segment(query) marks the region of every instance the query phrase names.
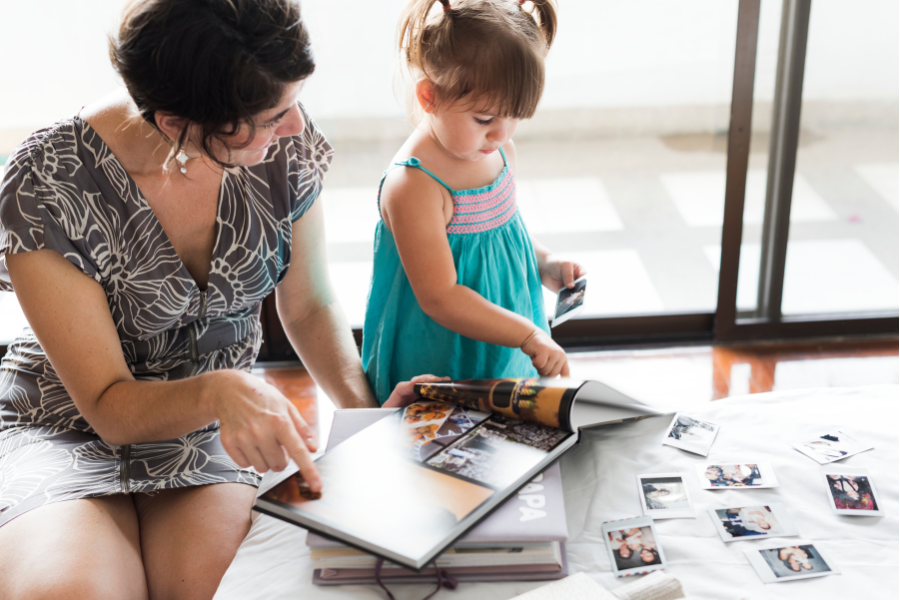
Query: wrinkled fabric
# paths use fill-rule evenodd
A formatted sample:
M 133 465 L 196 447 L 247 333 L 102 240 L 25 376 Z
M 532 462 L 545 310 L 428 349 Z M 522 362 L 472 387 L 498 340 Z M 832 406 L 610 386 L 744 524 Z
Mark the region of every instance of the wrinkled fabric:
M 713 402 L 684 411 L 690 416 L 722 426 L 707 458 L 713 462 L 736 460 L 769 462 L 780 484 L 776 489 L 702 490 L 694 467 L 708 459 L 660 443 L 672 415 L 598 428 L 587 433 L 579 444 L 560 458 L 569 532 L 567 551 L 570 573 L 584 572 L 611 591 L 629 583 L 634 578 L 615 578 L 600 527 L 606 521 L 641 515 L 636 474 L 683 472 L 695 509 L 695 518 L 658 520 L 654 522 L 668 565 L 666 572 L 678 578 L 686 598 L 710 600 L 820 600 L 824 598 L 858 598 L 862 589 L 868 599 L 897 598 L 900 591 L 895 569 L 898 562 L 898 448 L 896 435 L 900 389 L 895 385 L 858 388 L 833 388 L 751 395 Z M 341 586 L 322 588 L 312 585 L 312 565 L 303 529 L 257 513 L 250 531 L 223 579 L 215 600 L 285 600 L 297 598 L 380 599 L 384 594 L 375 586 Z M 841 575 L 764 585 L 742 552 L 776 540 L 721 542 L 706 509 L 781 502 L 798 526 L 801 537 L 780 538 L 787 546 L 810 540 L 827 552 Z M 792 448 L 789 444 L 838 426 L 875 448 L 832 464 L 839 467 L 867 467 L 875 483 L 886 514 L 882 518 L 838 516 L 832 513 L 818 463 Z M 507 582 L 503 583 L 461 583 L 455 594 L 460 598 L 506 600 L 544 584 L 540 582 Z M 433 584 L 391 585 L 397 599 L 420 599 L 433 589 Z

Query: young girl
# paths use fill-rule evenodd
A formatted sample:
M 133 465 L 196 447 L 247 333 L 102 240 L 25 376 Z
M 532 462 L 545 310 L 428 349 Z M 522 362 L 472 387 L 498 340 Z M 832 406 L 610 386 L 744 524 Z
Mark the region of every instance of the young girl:
M 399 37 L 403 61 L 415 81 L 413 106 L 420 111 L 418 127 L 398 152 L 381 182 L 379 203 L 382 219 L 376 228 L 374 269 L 363 334 L 363 364 L 377 399 L 383 403 L 396 383 L 425 372 L 446 375 L 454 379 L 569 375 L 566 353 L 550 337 L 544 312 L 541 282 L 555 292 L 584 274 L 579 265 L 556 258 L 529 237 L 515 203 L 515 148 L 511 139 L 519 120 L 533 116 L 543 88 L 545 56 L 554 36 L 556 17 L 552 0 L 539 0 L 525 4 L 515 0 L 410 0 L 400 20 Z

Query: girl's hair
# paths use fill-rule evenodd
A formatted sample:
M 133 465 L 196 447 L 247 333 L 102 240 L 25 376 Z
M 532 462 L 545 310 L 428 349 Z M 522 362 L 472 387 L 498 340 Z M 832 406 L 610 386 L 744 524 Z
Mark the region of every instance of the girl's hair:
M 234 166 L 216 159 L 212 151 L 212 141 L 236 133 L 245 122 L 255 135 L 254 115 L 277 106 L 287 85 L 301 80 L 313 73 L 315 67 L 308 34 L 301 20 L 299 7 L 293 0 L 135 0 L 125 8 L 118 33 L 109 39 L 109 53 L 113 66 L 121 76 L 142 117 L 157 129 L 154 112 L 163 111 L 188 120 L 201 128 L 201 150 L 223 167 Z M 188 132 L 186 127 L 174 144 L 170 158 L 185 141 Z
M 451 104 L 464 98 L 479 104 L 478 108 L 497 108 L 501 116 L 525 119 L 532 117 L 542 94 L 544 83 L 544 59 L 553 41 L 556 29 L 556 12 L 553 0 L 534 0 L 527 3 L 513 0 L 410 0 L 401 16 L 398 33 L 399 45 L 405 67 L 416 78 L 424 76 L 434 84 L 436 106 Z

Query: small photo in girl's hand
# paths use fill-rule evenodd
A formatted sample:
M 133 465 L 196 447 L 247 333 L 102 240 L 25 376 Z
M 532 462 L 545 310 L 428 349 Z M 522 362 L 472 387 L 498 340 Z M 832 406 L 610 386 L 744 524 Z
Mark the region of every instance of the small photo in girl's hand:
M 753 567 L 764 583 L 770 583 L 840 574 L 831 560 L 827 558 L 820 548 L 812 544 L 804 543 L 792 546 L 779 545 L 745 550 L 745 554 Z
M 661 474 L 645 474 L 637 476 L 637 481 L 643 513 L 655 519 L 678 518 L 691 518 L 695 517 L 693 507 L 682 474 L 678 473 L 665 473 Z
M 602 532 L 610 558 L 613 569 L 617 577 L 622 577 L 642 574 L 665 569 L 667 565 L 654 528 L 652 516 L 646 516 L 607 522 L 602 524 Z
M 828 492 L 828 499 L 832 509 L 836 514 L 852 516 L 883 516 L 883 512 L 880 499 L 876 492 L 875 485 L 866 469 L 841 467 L 821 467 L 822 476 Z
M 674 418 L 664 438 L 662 443 L 704 456 L 708 455 L 711 446 L 716 436 L 719 426 L 715 424 L 695 419 L 683 414 L 677 413 Z
M 799 535 L 799 531 L 788 513 L 780 503 L 771 503 L 766 505 L 759 505 L 729 508 L 709 508 L 708 512 L 714 523 L 717 531 L 724 542 L 758 539 L 765 537 L 794 536 Z
M 873 448 L 873 446 L 866 444 L 855 439 L 845 432 L 840 430 L 835 430 L 804 442 L 792 444 L 794 448 L 820 463 L 824 464 L 844 459 L 850 456 Z
M 564 287 L 558 291 L 555 310 L 553 319 L 551 323 L 552 328 L 564 322 L 583 311 L 584 307 L 584 299 L 586 288 L 586 276 L 575 280 L 573 288 Z
M 721 461 L 713 464 L 703 463 L 697 465 L 697 470 L 700 480 L 702 489 L 735 489 L 768 488 L 777 487 L 778 483 L 773 470 L 768 464 L 755 462 L 751 463 L 747 462 L 742 463 Z

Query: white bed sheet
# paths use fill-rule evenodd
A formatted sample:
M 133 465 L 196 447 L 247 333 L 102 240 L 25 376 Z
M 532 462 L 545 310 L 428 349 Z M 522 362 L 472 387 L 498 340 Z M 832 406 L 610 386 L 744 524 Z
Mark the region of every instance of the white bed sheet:
M 743 459 L 770 463 L 781 485 L 775 489 L 702 491 L 694 467 L 707 459 L 660 443 L 671 417 L 661 417 L 587 432 L 581 444 L 561 458 L 569 526 L 568 558 L 571 572 L 583 571 L 610 590 L 631 580 L 614 578 L 601 534 L 602 522 L 641 514 L 634 475 L 643 473 L 684 471 L 696 511 L 696 518 L 655 521 L 661 543 L 669 564 L 668 572 L 680 580 L 688 596 L 723 600 L 783 598 L 798 599 L 855 598 L 898 598 L 898 425 L 900 413 L 900 389 L 897 385 L 796 391 L 737 397 L 691 408 L 687 413 L 722 426 L 708 456 L 709 461 Z M 384 599 L 383 591 L 374 586 L 317 587 L 311 584 L 311 564 L 303 529 L 255 513 L 253 526 L 222 582 L 215 599 Z M 705 509 L 764 502 L 782 502 L 794 517 L 803 539 L 821 545 L 837 565 L 841 575 L 764 585 L 743 556 L 743 550 L 771 540 L 721 542 Z M 820 465 L 792 448 L 789 444 L 826 431 L 838 427 L 873 445 L 875 449 L 847 458 L 836 465 L 868 468 L 884 505 L 884 518 L 836 516 L 831 511 L 820 480 Z M 505 600 L 544 584 L 540 582 L 462 583 L 456 591 L 442 590 L 437 598 L 468 598 Z M 434 587 L 426 585 L 392 585 L 397 600 L 422 598 Z

